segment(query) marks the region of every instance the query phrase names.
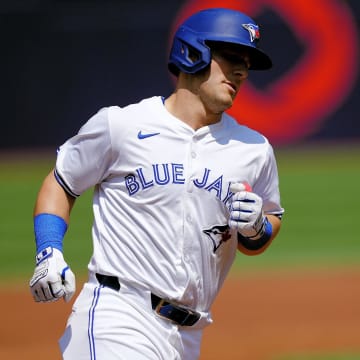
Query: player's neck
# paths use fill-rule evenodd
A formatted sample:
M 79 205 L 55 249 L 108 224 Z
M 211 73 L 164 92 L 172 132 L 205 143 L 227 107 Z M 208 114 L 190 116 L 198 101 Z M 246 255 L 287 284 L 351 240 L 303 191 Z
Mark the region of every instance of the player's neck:
M 222 113 L 215 114 L 207 110 L 197 96 L 188 91 L 184 90 L 178 90 L 173 93 L 170 97 L 165 100 L 165 107 L 171 114 L 191 127 L 196 130 L 202 127 L 217 123 L 221 120 Z

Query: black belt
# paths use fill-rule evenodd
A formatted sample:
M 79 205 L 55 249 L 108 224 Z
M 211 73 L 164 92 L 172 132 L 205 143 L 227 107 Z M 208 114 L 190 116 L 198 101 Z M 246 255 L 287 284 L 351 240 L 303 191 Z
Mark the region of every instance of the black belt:
M 167 300 L 161 298 L 156 295 L 151 293 L 152 308 L 158 315 L 162 317 L 170 320 L 181 326 L 191 326 L 195 324 L 200 318 L 200 313 L 172 303 Z M 96 273 L 96 277 L 99 283 L 105 287 L 108 287 L 116 291 L 120 290 L 120 284 L 117 277 L 104 275 Z

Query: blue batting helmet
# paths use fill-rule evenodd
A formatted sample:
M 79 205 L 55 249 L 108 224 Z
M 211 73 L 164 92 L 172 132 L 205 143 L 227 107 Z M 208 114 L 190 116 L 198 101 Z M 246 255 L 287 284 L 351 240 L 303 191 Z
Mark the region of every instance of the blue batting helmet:
M 250 70 L 266 70 L 272 68 L 272 62 L 268 55 L 267 55 L 256 46 L 260 37 L 259 27 L 250 17 L 238 11 L 222 8 L 209 8 L 211 9 L 202 10 L 194 14 L 182 23 L 175 34 L 169 58 L 168 66 L 170 71 L 176 76 L 181 72 L 193 74 L 205 68 L 211 61 L 211 51 L 206 42 L 210 41 L 230 43 L 240 45 L 247 49 L 250 57 Z

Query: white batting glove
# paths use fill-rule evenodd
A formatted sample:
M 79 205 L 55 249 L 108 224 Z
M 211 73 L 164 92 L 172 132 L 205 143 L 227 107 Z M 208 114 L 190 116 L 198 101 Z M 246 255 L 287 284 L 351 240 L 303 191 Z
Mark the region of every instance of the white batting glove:
M 230 228 L 235 229 L 243 236 L 255 240 L 259 239 L 263 234 L 265 230 L 266 218 L 262 209 L 263 203 L 262 198 L 250 190 L 245 184 L 239 183 L 231 184 L 230 189 L 234 193 L 230 207 L 230 215 L 229 224 Z
M 35 301 L 38 302 L 50 302 L 55 301 L 63 297 L 66 302 L 70 301 L 75 292 L 76 285 L 75 280 L 75 276 L 67 264 L 64 260 L 62 252 L 56 248 L 48 247 L 36 255 L 36 266 L 34 274 L 29 283 L 31 292 Z

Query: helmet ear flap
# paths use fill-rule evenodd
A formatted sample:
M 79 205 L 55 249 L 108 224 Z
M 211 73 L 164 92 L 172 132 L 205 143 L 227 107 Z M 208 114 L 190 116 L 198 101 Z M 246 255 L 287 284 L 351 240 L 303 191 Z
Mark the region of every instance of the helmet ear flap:
M 209 47 L 202 41 L 197 38 L 196 34 L 191 31 L 191 29 L 186 29 L 180 28 L 174 38 L 168 66 L 170 71 L 177 77 L 180 71 L 187 73 L 193 74 L 205 68 L 211 61 L 211 52 Z

